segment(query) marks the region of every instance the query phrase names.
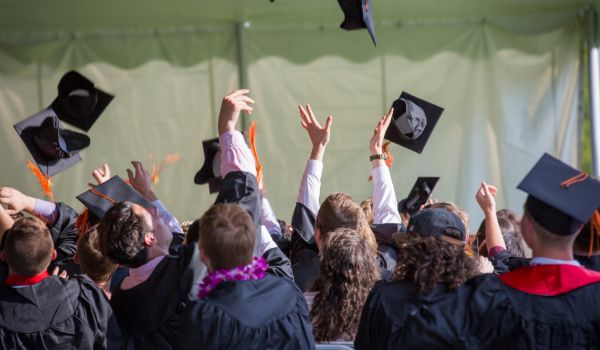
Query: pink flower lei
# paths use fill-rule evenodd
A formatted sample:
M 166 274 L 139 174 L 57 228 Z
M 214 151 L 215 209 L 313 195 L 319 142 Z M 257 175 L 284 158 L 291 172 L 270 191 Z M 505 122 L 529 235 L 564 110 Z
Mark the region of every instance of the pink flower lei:
M 198 295 L 201 299 L 205 298 L 208 294 L 222 282 L 227 281 L 233 281 L 256 280 L 263 279 L 266 275 L 266 271 L 268 267 L 266 260 L 262 257 L 253 257 L 252 262 L 246 265 L 238 266 L 231 269 L 220 269 L 209 273 L 202 281 L 199 286 L 199 291 Z

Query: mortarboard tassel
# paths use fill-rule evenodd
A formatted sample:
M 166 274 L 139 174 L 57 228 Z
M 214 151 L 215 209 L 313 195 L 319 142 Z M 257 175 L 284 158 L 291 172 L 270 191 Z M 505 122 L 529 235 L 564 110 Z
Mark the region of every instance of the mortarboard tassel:
M 165 165 L 171 164 L 177 162 L 181 160 L 181 157 L 179 153 L 174 153 L 176 154 L 171 154 L 164 157 L 164 159 L 160 162 L 156 162 L 152 161 L 153 165 L 151 177 L 151 180 L 153 184 L 158 184 L 160 179 L 160 174 L 162 171 Z
M 250 147 L 252 153 L 256 163 L 257 177 L 257 183 L 259 184 L 259 188 L 263 188 L 263 171 L 261 163 L 257 152 L 255 143 L 256 133 L 256 121 L 252 120 L 249 126 L 248 133 Z
M 34 164 L 30 161 L 28 161 L 27 166 L 36 177 L 40 184 L 44 193 L 51 201 L 51 202 L 55 202 L 52 190 L 52 184 L 51 177 L 47 176 L 41 172 L 39 168 Z
M 385 161 L 385 162 L 389 169 L 392 166 L 394 158 L 392 154 L 388 151 L 388 147 L 391 142 L 389 141 L 383 145 L 382 150 L 383 153 L 386 154 L 387 158 Z M 369 176 L 368 181 L 372 181 L 372 176 Z
M 76 220 L 75 226 L 81 234 L 85 233 L 88 229 L 89 223 L 88 217 L 89 219 L 89 210 L 86 208 L 83 212 L 79 214 Z
M 600 235 L 600 214 L 596 209 L 590 220 L 590 240 L 588 256 L 590 258 L 594 250 L 594 244 Z

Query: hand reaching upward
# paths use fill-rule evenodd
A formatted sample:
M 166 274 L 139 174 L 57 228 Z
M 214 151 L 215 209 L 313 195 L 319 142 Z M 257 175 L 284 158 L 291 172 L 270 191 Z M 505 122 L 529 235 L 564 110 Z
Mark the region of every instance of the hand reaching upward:
M 247 96 L 250 91 L 246 89 L 241 89 L 233 92 L 223 98 L 218 123 L 219 136 L 228 131 L 234 131 L 238 120 L 240 112 L 244 111 L 251 115 L 253 108 L 254 100 Z
M 318 160 L 322 160 L 325 149 L 330 139 L 330 129 L 333 118 L 330 114 L 326 119 L 325 126 L 321 126 L 317 120 L 309 104 L 307 104 L 305 109 L 303 106 L 298 106 L 300 114 L 301 122 L 302 127 L 307 131 L 312 144 L 311 159 Z

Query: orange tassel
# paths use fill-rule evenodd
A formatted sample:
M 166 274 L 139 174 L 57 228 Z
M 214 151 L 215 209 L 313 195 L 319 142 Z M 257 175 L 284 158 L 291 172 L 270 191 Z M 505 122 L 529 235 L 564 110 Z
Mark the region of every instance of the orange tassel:
M 259 183 L 259 188 L 263 188 L 263 170 L 257 151 L 255 143 L 256 133 L 256 121 L 252 120 L 249 126 L 248 134 L 250 145 L 251 150 L 256 163 L 257 179 L 258 185 Z
M 600 237 L 600 213 L 596 210 L 592 216 L 590 220 L 590 242 L 588 256 L 590 258 L 594 250 L 594 244 L 596 240 Z
M 153 165 L 152 169 L 151 180 L 153 184 L 158 184 L 160 179 L 160 174 L 162 171 L 165 165 L 171 164 L 177 162 L 181 160 L 181 157 L 179 153 L 174 153 L 176 154 L 171 154 L 164 157 L 164 159 L 160 162 L 156 162 L 152 161 Z
M 45 175 L 41 171 L 37 166 L 30 161 L 27 162 L 27 168 L 35 175 L 41 186 L 44 194 L 53 202 L 55 202 L 53 193 L 52 188 L 52 184 L 51 177 Z
M 80 234 L 81 234 L 85 233 L 88 229 L 89 223 L 88 216 L 89 218 L 89 211 L 87 208 L 80 214 L 79 214 L 76 220 L 75 227 L 79 230 Z

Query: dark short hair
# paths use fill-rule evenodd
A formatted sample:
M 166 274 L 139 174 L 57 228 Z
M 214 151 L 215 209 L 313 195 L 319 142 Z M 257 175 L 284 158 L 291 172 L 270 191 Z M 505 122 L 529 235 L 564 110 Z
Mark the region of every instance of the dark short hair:
M 89 276 L 96 283 L 108 281 L 114 272 L 118 268 L 118 264 L 113 262 L 100 252 L 99 247 L 99 236 L 96 225 L 92 227 L 82 234 L 81 234 L 77 244 L 77 253 L 80 267 L 82 272 Z
M 10 268 L 18 274 L 24 276 L 33 276 L 42 272 L 47 269 L 51 261 L 53 246 L 52 235 L 44 222 L 38 218 L 32 217 L 25 217 L 15 222 L 13 226 L 5 232 L 5 240 L 4 251 L 7 263 Z
M 234 267 L 247 264 L 252 261 L 252 256 L 256 238 L 256 229 L 252 219 L 246 210 L 237 204 L 215 204 L 200 218 L 199 225 L 199 245 L 206 257 L 210 259 L 212 269 L 230 269 Z
M 148 249 L 144 242 L 144 237 L 150 230 L 144 218 L 134 212 L 132 203 L 128 202 L 119 202 L 109 209 L 101 220 L 98 229 L 100 240 L 100 251 L 115 263 L 134 268 L 138 267 L 146 263 L 148 259 Z

